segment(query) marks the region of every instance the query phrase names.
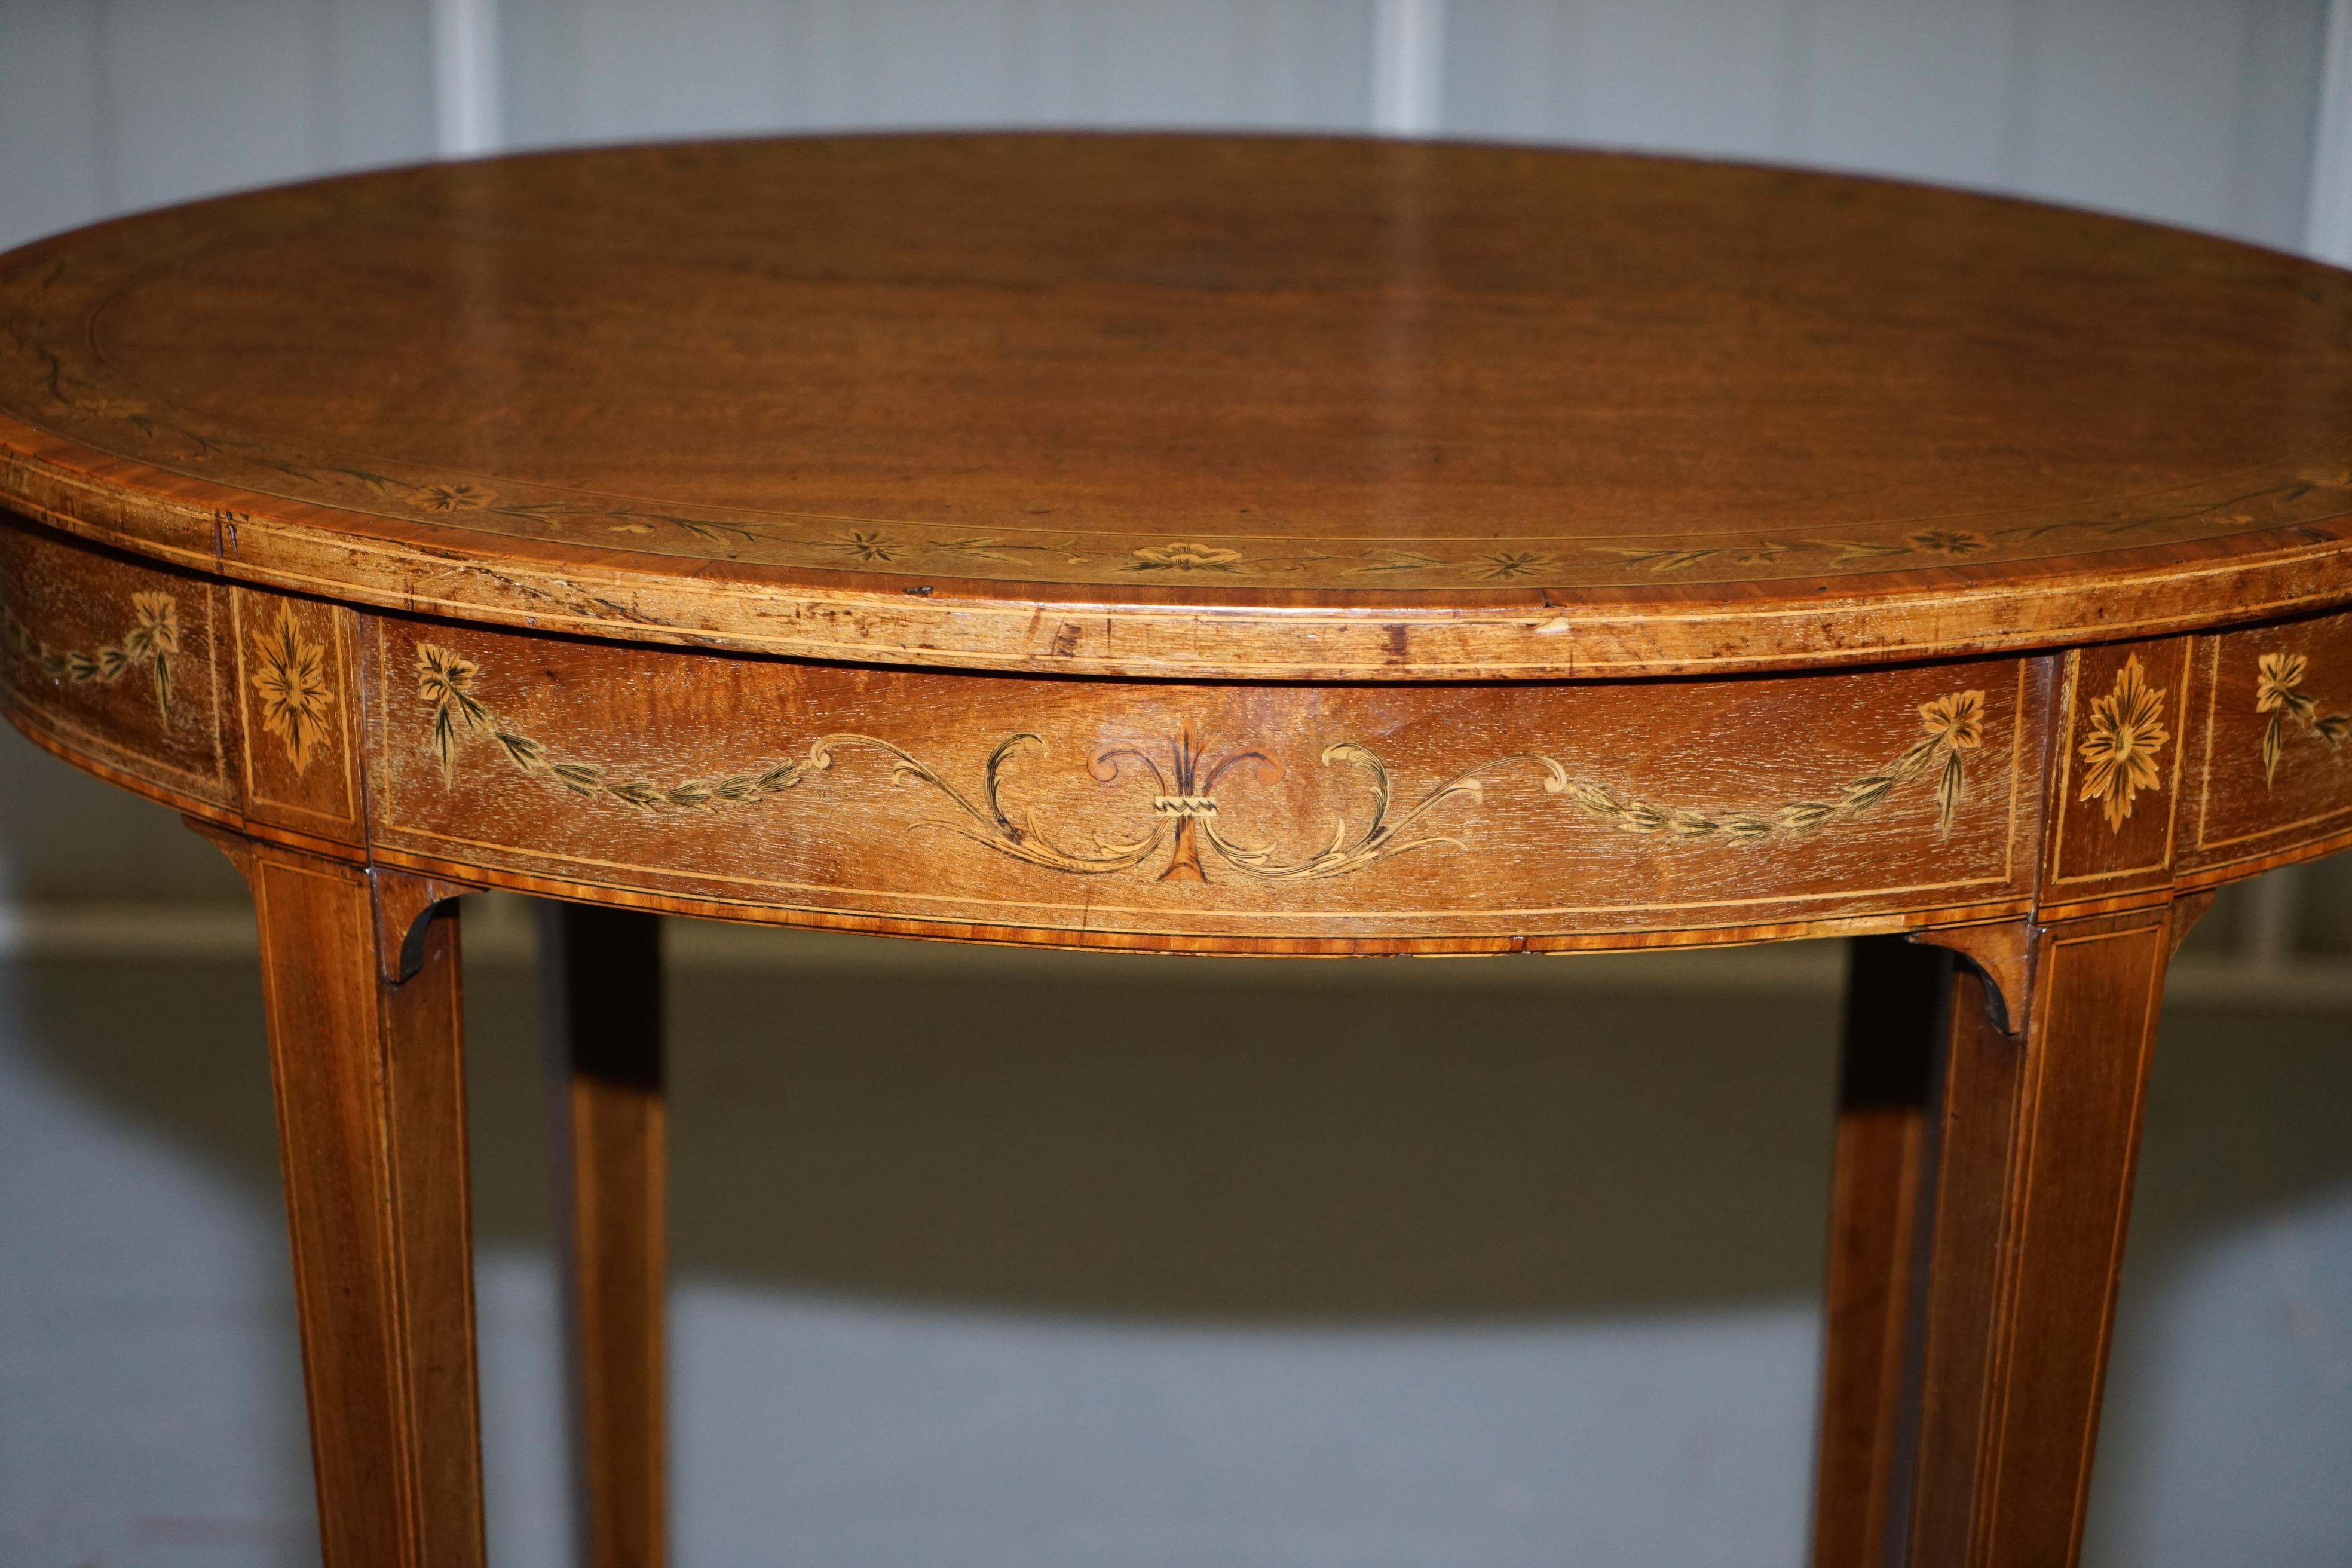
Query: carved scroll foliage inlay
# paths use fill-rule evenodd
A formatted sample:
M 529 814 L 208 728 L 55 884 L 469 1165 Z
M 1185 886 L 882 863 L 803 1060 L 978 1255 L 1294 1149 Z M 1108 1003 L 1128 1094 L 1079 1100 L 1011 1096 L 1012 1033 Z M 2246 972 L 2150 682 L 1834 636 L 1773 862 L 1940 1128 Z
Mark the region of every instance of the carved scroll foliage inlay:
M 2156 758 L 2170 737 L 2163 723 L 2165 691 L 2147 685 L 2137 654 L 2128 657 L 2110 692 L 2095 700 L 2085 735 L 2077 751 L 2086 764 L 2078 800 L 2099 805 L 2111 831 L 2118 832 L 2132 814 L 2137 792 L 2161 790 L 2162 780 Z
M 2283 752 L 2286 726 L 2291 722 L 2325 742 L 2334 751 L 2352 733 L 2352 715 L 2320 713 L 2317 701 L 2301 689 L 2309 665 L 2303 654 L 2271 653 L 2259 657 L 2255 711 L 2271 713 L 2260 742 L 2266 788 L 2273 784 Z
M 520 773 L 546 780 L 584 801 L 603 800 L 650 814 L 760 805 L 833 769 L 838 752 L 872 750 L 887 758 L 893 782 L 930 793 L 950 814 L 912 826 L 949 831 L 1014 860 L 1055 871 L 1090 876 L 1134 870 L 1160 858 L 1160 880 L 1206 880 L 1209 863 L 1254 881 L 1307 880 L 1349 874 L 1422 848 L 1469 847 L 1433 822 L 1450 803 L 1479 800 L 1491 779 L 1517 773 L 1585 814 L 1622 830 L 1691 842 L 1757 843 L 1812 834 L 1876 809 L 1912 780 L 1932 774 L 1939 832 L 1949 833 L 1963 800 L 1966 754 L 1983 746 L 1984 692 L 1957 691 L 1918 706 L 1919 736 L 1884 766 L 1818 797 L 1742 810 L 1657 804 L 1630 791 L 1574 775 L 1553 757 L 1532 752 L 1498 757 L 1462 770 L 1402 805 L 1387 765 L 1371 747 L 1346 739 L 1322 748 L 1320 765 L 1351 770 L 1363 783 L 1361 814 L 1340 813 L 1324 848 L 1283 850 L 1229 826 L 1217 792 L 1227 776 L 1245 767 L 1263 786 L 1279 783 L 1286 770 L 1268 752 L 1238 748 L 1212 758 L 1189 723 L 1160 746 L 1108 746 L 1090 759 L 1089 776 L 1106 786 L 1124 776 L 1150 782 L 1149 813 L 1138 812 L 1131 833 L 1072 837 L 1005 797 L 1012 763 L 1046 756 L 1046 742 L 1034 731 L 1008 734 L 991 750 L 974 793 L 891 741 L 851 731 L 817 736 L 802 756 L 718 777 L 662 782 L 621 776 L 603 765 L 554 756 L 542 742 L 500 722 L 477 692 L 478 664 L 433 642 L 416 644 L 417 695 L 429 712 L 428 738 L 446 783 L 455 783 L 470 737 L 488 740 Z
M 180 651 L 178 614 L 175 598 L 166 592 L 141 592 L 131 595 L 131 621 L 115 642 L 92 651 L 58 648 L 41 639 L 11 613 L 5 618 L 5 635 L 11 650 L 36 663 L 50 677 L 73 682 L 111 684 L 128 673 L 143 668 L 149 675 L 160 719 L 168 724 L 173 693 L 172 658 Z

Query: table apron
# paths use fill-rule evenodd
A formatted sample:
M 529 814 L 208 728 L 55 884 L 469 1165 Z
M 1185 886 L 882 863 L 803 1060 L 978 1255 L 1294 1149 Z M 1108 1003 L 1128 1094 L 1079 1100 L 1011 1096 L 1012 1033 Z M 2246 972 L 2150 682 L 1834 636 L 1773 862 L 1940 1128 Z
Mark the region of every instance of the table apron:
M 476 883 L 730 918 L 1045 944 L 1276 952 L 1465 952 L 1765 940 L 2128 907 L 2339 846 L 2352 831 L 2352 614 L 2011 657 L 1729 679 L 1462 684 L 1202 683 L 1063 679 L 834 665 L 458 625 L 298 597 L 184 573 L 11 519 L 0 535 L 0 700 L 19 730 L 75 763 L 190 814 L 254 835 Z

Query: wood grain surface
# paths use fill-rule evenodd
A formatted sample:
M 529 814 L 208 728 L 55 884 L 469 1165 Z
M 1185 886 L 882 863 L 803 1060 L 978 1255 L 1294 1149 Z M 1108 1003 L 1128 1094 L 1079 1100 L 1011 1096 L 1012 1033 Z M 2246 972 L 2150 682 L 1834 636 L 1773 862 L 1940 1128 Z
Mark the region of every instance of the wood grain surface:
M 381 884 L 401 876 L 225 837 L 255 895 L 324 1559 L 331 1568 L 478 1568 L 485 1559 L 457 920 L 454 905 L 426 918 L 418 971 L 397 984 L 383 979 L 378 955 L 403 943 L 409 922 L 384 920 Z
M 1516 679 L 1755 668 L 2053 646 L 2330 605 L 2352 592 L 2342 534 L 2352 490 L 2352 280 L 2330 268 L 2204 237 L 1981 196 L 1790 171 L 1528 149 L 1268 138 L 840 137 L 516 157 L 338 180 L 150 214 L 41 242 L 0 259 L 0 500 L 77 531 L 257 583 L 473 619 L 886 663 L 1227 678 Z
M 1891 1560 L 1923 1568 L 2072 1563 L 2079 1549 L 2151 1048 L 2175 916 L 2162 908 L 2121 917 L 2027 927 L 2035 969 L 2030 1023 L 2015 1037 L 1993 1028 L 1977 974 L 1960 967 L 1948 989 L 1948 1019 L 1931 1095 L 1924 1183 L 1927 1228 L 1909 1296 L 1908 1377 L 1895 1429 L 1899 1462 Z

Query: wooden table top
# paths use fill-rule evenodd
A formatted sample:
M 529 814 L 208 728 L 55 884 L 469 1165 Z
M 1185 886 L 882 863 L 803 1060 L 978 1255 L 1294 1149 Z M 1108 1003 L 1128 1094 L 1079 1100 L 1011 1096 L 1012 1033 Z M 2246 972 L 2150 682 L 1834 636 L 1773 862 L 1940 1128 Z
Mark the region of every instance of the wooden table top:
M 35 244 L 0 260 L 0 500 L 85 534 L 257 583 L 472 619 L 869 662 L 1161 676 L 1413 679 L 1711 672 L 2058 645 L 2268 615 L 2352 595 L 2352 274 L 2219 239 L 2032 205 L 1822 174 L 1556 151 L 1305 139 L 988 135 L 811 139 L 560 153 L 337 179 L 137 216 Z

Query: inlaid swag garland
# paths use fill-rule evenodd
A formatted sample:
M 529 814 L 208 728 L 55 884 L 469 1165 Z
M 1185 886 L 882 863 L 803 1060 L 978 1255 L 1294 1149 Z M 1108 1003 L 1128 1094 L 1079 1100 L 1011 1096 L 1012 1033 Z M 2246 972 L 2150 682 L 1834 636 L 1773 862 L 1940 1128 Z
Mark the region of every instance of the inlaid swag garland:
M 1215 787 L 1234 767 L 1254 763 L 1262 783 L 1276 783 L 1284 770 L 1263 751 L 1237 750 L 1209 762 L 1189 724 L 1168 740 L 1165 759 L 1133 746 L 1108 747 L 1093 757 L 1087 772 L 1097 783 L 1111 784 L 1129 764 L 1155 785 L 1149 831 L 1125 841 L 1097 837 L 1091 847 L 1071 848 L 1003 799 L 1007 766 L 1014 758 L 1045 753 L 1043 737 L 1024 731 L 1003 738 L 988 756 L 976 798 L 903 747 L 877 737 L 844 731 L 815 738 L 801 758 L 713 779 L 691 778 L 671 784 L 618 777 L 598 764 L 552 756 L 541 742 L 502 724 L 475 692 L 477 664 L 436 643 L 416 644 L 418 690 L 446 784 L 454 784 L 468 737 L 487 736 L 519 772 L 551 782 L 583 800 L 604 800 L 647 813 L 752 805 L 769 801 L 833 766 L 837 752 L 864 749 L 888 756 L 893 782 L 929 790 L 955 810 L 954 819 L 915 825 L 944 828 L 1013 859 L 1067 874 L 1105 874 L 1134 869 L 1169 848 L 1161 879 L 1204 880 L 1202 848 L 1232 872 L 1263 880 L 1312 879 L 1349 873 L 1420 848 L 1464 846 L 1458 838 L 1422 831 L 1424 819 L 1451 800 L 1481 797 L 1488 778 L 1522 768 L 1538 773 L 1545 792 L 1621 830 L 1690 842 L 1764 843 L 1820 831 L 1874 811 L 1912 780 L 1932 773 L 1939 834 L 1953 827 L 1965 789 L 1964 755 L 1983 746 L 1984 691 L 1957 691 L 1918 705 L 1921 735 L 1884 766 L 1821 797 L 1737 811 L 1669 805 L 1572 774 L 1550 756 L 1531 752 L 1499 757 L 1457 773 L 1399 811 L 1388 766 L 1370 747 L 1349 740 L 1328 745 L 1319 762 L 1358 769 L 1365 776 L 1370 811 L 1360 830 L 1339 817 L 1329 847 L 1294 859 L 1229 837 L 1223 828 Z
M 0 605 L 0 636 L 12 652 L 33 662 L 52 678 L 78 683 L 110 684 L 137 669 L 148 671 L 160 719 L 168 725 L 173 689 L 173 659 L 181 650 L 176 598 L 165 591 L 133 592 L 131 623 L 114 642 L 88 652 L 54 647 L 31 631 L 13 611 Z M 257 666 L 251 680 L 259 701 L 263 727 L 280 741 L 298 773 L 304 771 L 326 732 L 335 694 L 323 674 L 324 645 L 299 636 L 290 605 L 281 605 L 278 621 L 252 637 Z
M 11 611 L 0 610 L 0 630 L 12 652 L 34 662 L 51 678 L 78 683 L 111 684 L 131 671 L 144 668 L 149 674 L 161 721 L 169 723 L 173 689 L 172 658 L 180 652 L 179 623 L 175 598 L 166 592 L 137 592 L 131 595 L 131 621 L 114 642 L 89 652 L 53 647 L 36 635 Z

